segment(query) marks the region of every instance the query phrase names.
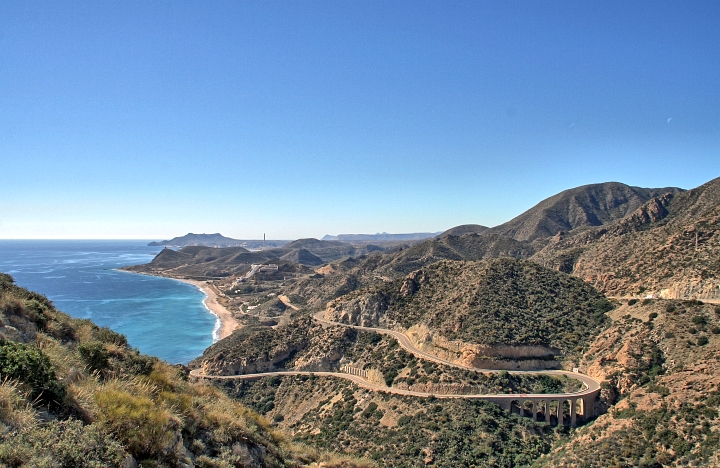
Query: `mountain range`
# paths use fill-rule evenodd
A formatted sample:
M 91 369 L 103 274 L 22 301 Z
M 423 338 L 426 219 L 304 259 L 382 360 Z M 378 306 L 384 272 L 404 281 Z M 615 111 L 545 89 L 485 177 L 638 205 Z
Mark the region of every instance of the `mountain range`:
M 94 427 L 102 428 L 101 456 L 115 456 L 113 443 L 129 435 L 125 429 L 129 416 L 107 419 L 107 407 L 86 402 L 99 389 L 130 405 L 127 394 L 136 388 L 143 403 L 177 415 L 166 435 L 176 441 L 173 457 L 215 467 L 231 459 L 242 465 L 281 463 L 295 467 L 314 460 L 320 466 L 360 466 L 607 467 L 720 466 L 720 181 L 720 177 L 691 190 L 634 187 L 614 182 L 577 187 L 554 195 L 507 222 L 491 228 L 476 224 L 461 225 L 423 240 L 382 242 L 303 239 L 256 252 L 243 247 L 184 246 L 178 250 L 163 249 L 150 264 L 127 267 L 130 271 L 207 280 L 241 326 L 232 335 L 212 345 L 190 365 L 193 375 L 220 376 L 285 371 L 305 374 L 216 381 L 216 394 L 176 379 L 162 362 L 149 365 L 118 338 L 81 321 L 69 322 L 40 297 L 4 285 L 1 332 L 7 341 L 34 342 L 28 330 L 44 341 L 35 348 L 50 355 L 75 401 L 64 405 L 89 416 L 82 437 L 89 438 Z M 547 374 L 510 373 L 501 371 L 560 369 L 577 371 L 603 383 L 592 405 L 594 417 L 575 430 L 526 417 L 538 408 L 523 404 L 523 395 L 579 391 L 579 381 Z M 518 404 L 508 412 L 490 402 L 433 396 L 469 393 L 518 393 Z M 223 434 L 235 427 L 207 408 L 207 397 L 232 414 L 240 411 L 248 432 Z M 284 442 L 278 430 L 296 442 L 335 453 L 335 461 L 323 461 Z M 316 372 L 353 372 L 372 381 L 382 392 Z M 0 415 L 9 427 L 22 417 L 20 400 L 13 400 Z M 57 427 L 48 435 L 20 440 L 16 445 L 24 450 L 63 432 Z M 145 457 L 141 443 L 116 456 Z M 154 444 L 153 459 L 169 456 L 168 445 Z M 73 371 L 70 365 L 101 366 L 97 373 Z M 249 270 L 256 263 L 275 264 L 278 269 Z M 408 352 L 402 338 L 426 356 Z M 8 444 L 0 446 L 0 461 L 10 451 Z M 427 397 L 403 396 L 402 391 L 419 392 Z M 239 403 L 268 419 L 233 406 Z M 494 369 L 484 374 L 471 368 Z

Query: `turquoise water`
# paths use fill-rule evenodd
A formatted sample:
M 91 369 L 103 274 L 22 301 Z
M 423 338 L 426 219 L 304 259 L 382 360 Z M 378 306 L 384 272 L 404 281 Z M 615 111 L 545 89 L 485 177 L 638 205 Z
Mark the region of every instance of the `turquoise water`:
M 18 285 L 46 295 L 56 307 L 74 317 L 91 319 L 96 324 L 110 328 L 127 336 L 129 343 L 144 353 L 157 356 L 171 363 L 186 363 L 198 356 L 212 343 L 217 320 L 202 304 L 205 295 L 194 286 L 170 279 L 135 274 L 114 270 L 119 267 L 149 262 L 162 248 L 146 246 L 147 241 L 38 241 L 0 240 L 0 271 L 12 275 Z

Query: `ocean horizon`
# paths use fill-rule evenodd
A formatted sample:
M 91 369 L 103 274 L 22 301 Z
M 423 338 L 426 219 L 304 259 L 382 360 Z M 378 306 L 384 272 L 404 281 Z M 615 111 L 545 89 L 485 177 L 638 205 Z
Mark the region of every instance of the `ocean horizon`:
M 163 247 L 147 247 L 148 240 L 0 240 L 0 272 L 10 274 L 18 285 L 47 296 L 57 308 L 73 317 L 92 320 L 97 325 L 107 327 L 126 336 L 130 345 L 147 354 L 155 356 L 174 364 L 179 363 L 185 364 L 197 357 L 213 342 L 219 326 L 219 319 L 204 306 L 205 294 L 196 286 L 172 279 L 139 274 L 118 270 L 122 267 L 150 262 Z

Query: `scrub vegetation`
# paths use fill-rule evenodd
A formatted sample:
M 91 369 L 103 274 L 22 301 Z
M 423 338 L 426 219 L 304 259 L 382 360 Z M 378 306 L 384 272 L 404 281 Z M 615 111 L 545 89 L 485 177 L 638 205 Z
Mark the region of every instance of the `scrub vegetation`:
M 71 467 L 142 466 L 154 467 L 192 465 L 201 467 L 296 466 L 325 461 L 330 466 L 363 466 L 363 462 L 339 459 L 290 442 L 262 417 L 212 386 L 187 382 L 187 368 L 173 366 L 128 347 L 125 337 L 85 320 L 74 319 L 56 310 L 45 297 L 16 286 L 10 276 L 0 273 L 0 465 L 9 467 L 32 466 Z

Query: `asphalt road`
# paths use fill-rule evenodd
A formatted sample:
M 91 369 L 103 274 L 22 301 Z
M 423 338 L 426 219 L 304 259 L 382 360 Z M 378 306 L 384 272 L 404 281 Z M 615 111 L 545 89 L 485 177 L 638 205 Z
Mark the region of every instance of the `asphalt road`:
M 191 376 L 202 379 L 245 380 L 253 380 L 270 376 L 306 375 L 327 376 L 349 380 L 361 387 L 375 391 L 408 396 L 446 398 L 484 399 L 496 402 L 503 400 L 508 402 L 522 398 L 571 399 L 596 394 L 600 389 L 600 382 L 584 374 L 558 370 L 516 371 L 507 371 L 512 374 L 539 374 L 555 376 L 563 376 L 579 380 L 584 384 L 584 388 L 580 391 L 572 393 L 548 394 L 442 394 L 418 392 L 373 384 L 361 377 L 345 373 L 331 372 L 285 371 L 225 376 L 221 375 L 206 375 L 201 373 L 199 369 L 191 370 Z M 324 311 L 313 316 L 315 320 L 326 326 L 340 326 L 352 328 L 363 331 L 374 332 L 393 336 L 403 348 L 417 357 L 453 367 L 484 373 L 498 373 L 503 371 L 494 369 L 484 369 L 460 365 L 440 358 L 417 349 L 405 334 L 393 330 L 349 325 L 330 321 L 324 319 Z

